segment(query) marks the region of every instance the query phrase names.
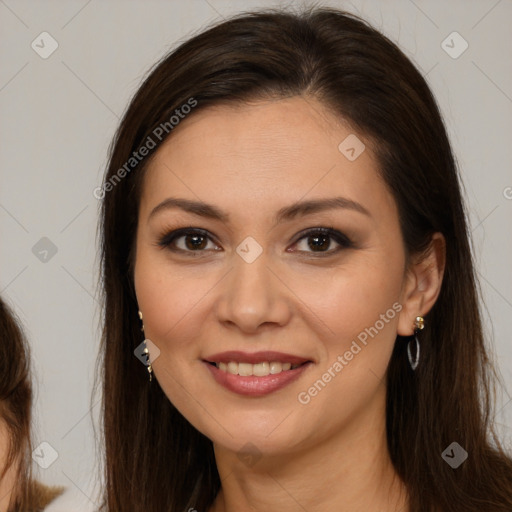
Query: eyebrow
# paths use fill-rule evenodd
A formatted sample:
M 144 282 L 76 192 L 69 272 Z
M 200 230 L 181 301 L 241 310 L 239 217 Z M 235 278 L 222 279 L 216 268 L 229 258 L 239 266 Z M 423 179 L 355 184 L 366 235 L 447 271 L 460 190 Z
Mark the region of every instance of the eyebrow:
M 348 209 L 365 215 L 371 217 L 370 212 L 358 202 L 342 197 L 331 198 L 302 201 L 280 209 L 276 214 L 274 218 L 275 225 L 293 219 L 299 216 L 303 216 L 331 209 Z M 180 198 L 167 198 L 156 206 L 149 215 L 148 221 L 158 213 L 167 210 L 179 208 L 189 213 L 206 218 L 220 221 L 225 223 L 229 223 L 229 214 L 221 210 L 216 206 L 203 202 Z

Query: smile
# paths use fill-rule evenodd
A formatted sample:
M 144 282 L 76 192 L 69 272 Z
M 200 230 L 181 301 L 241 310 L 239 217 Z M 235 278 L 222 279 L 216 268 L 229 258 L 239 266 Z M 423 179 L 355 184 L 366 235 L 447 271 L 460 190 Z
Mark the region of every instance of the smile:
M 300 364 L 282 363 L 277 361 L 271 362 L 262 362 L 254 364 L 231 361 L 229 363 L 219 362 L 215 364 L 220 370 L 234 375 L 247 376 L 256 376 L 261 377 L 278 374 L 284 371 L 293 370 L 301 366 Z
M 226 389 L 236 394 L 254 397 L 263 396 L 284 388 L 300 377 L 314 362 L 303 357 L 270 351 L 260 352 L 252 354 L 238 351 L 230 351 L 210 356 L 202 361 L 216 382 Z

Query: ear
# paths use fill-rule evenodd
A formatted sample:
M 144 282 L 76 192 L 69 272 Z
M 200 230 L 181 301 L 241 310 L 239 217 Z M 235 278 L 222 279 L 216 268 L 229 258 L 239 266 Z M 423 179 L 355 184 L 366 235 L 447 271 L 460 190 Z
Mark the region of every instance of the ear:
M 402 336 L 411 336 L 414 332 L 414 324 L 416 316 L 425 316 L 435 304 L 441 289 L 446 257 L 446 242 L 444 236 L 440 233 L 434 233 L 426 253 L 413 259 L 407 269 L 401 296 L 402 309 L 400 313 L 397 332 Z

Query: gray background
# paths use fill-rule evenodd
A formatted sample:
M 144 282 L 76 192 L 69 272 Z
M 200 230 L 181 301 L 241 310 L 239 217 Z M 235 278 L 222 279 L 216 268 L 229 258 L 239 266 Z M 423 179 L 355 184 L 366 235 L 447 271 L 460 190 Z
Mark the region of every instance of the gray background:
M 95 502 L 92 484 L 99 469 L 92 426 L 100 414 L 99 397 L 91 398 L 99 336 L 98 269 L 96 230 L 99 205 L 92 192 L 101 182 L 108 145 L 123 111 L 147 70 L 168 50 L 214 21 L 243 10 L 280 4 L 276 2 L 203 0 L 179 1 L 26 1 L 0 0 L 0 107 L 0 161 L 1 179 L 0 202 L 0 291 L 22 319 L 32 347 L 36 393 L 34 446 L 47 441 L 59 456 L 47 469 L 38 469 L 41 481 L 66 484 L 87 507 Z M 441 106 L 465 183 L 476 261 L 486 305 L 485 322 L 506 388 L 499 397 L 497 415 L 500 431 L 509 446 L 512 435 L 512 268 L 512 171 L 512 65 L 511 0 L 447 1 L 394 0 L 386 1 L 320 2 L 360 14 L 396 42 L 423 71 Z M 470 46 L 457 59 L 447 54 L 441 43 L 456 30 Z M 48 36 L 38 36 L 46 30 L 58 43 L 58 49 L 45 60 L 30 46 L 34 40 L 44 52 L 51 48 Z M 463 41 L 452 36 L 443 44 L 453 46 L 452 53 L 460 51 Z M 50 463 L 53 450 L 44 444 L 38 456 Z

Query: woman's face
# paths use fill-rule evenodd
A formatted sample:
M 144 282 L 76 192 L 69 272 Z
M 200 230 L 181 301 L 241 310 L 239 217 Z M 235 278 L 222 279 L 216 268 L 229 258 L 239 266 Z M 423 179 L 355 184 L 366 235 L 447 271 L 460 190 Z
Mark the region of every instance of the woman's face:
M 396 337 L 403 300 L 407 300 L 405 255 L 395 202 L 379 175 L 375 155 L 349 127 L 338 124 L 316 100 L 298 98 L 204 109 L 184 120 L 158 151 L 144 178 L 136 243 L 135 288 L 147 336 L 161 352 L 152 351 L 154 373 L 163 391 L 190 423 L 221 447 L 238 452 L 250 441 L 260 453 L 275 454 L 305 449 L 348 430 L 374 428 L 384 420 L 386 370 Z

